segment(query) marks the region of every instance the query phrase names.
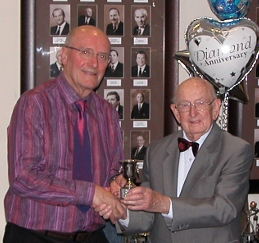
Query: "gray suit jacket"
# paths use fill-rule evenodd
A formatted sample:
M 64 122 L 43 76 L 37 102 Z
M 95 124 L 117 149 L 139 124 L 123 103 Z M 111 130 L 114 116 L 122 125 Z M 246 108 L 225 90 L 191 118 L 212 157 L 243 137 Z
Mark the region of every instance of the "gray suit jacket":
M 147 151 L 143 171 L 143 181 L 142 186 L 149 187 L 158 192 L 168 196 L 172 199 L 173 211 L 173 220 L 166 219 L 159 213 L 134 212 L 130 210 L 130 223 L 125 232 L 131 233 L 136 232 L 150 232 L 150 239 L 152 243 L 218 243 L 239 242 L 241 231 L 241 213 L 248 193 L 250 168 L 253 160 L 253 151 L 251 145 L 243 140 L 224 131 L 214 124 L 213 128 L 201 147 L 191 168 L 182 189 L 180 196 L 177 199 L 177 176 L 179 156 L 179 152 L 177 142 L 177 138 L 182 136 L 182 131 L 177 132 L 151 144 Z

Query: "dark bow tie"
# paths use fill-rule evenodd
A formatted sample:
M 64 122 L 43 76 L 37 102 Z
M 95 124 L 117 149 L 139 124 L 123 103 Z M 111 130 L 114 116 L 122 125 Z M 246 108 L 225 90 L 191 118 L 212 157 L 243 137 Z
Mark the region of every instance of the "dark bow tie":
M 194 142 L 190 142 L 183 138 L 178 138 L 178 147 L 180 151 L 181 152 L 185 151 L 191 147 L 192 147 L 192 151 L 195 158 L 196 156 L 198 151 L 199 145 L 198 143 Z

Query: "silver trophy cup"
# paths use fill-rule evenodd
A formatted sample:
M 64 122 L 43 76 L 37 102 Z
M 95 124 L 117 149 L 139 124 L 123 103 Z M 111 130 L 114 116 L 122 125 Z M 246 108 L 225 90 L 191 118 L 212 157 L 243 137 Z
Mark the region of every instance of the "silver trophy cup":
M 121 160 L 120 162 L 122 165 L 122 173 L 124 177 L 127 181 L 127 182 L 124 187 L 120 189 L 120 198 L 124 198 L 126 196 L 130 189 L 136 187 L 136 186 L 133 181 L 136 177 L 138 172 L 137 165 L 137 160 L 132 159 L 129 159 L 125 160 Z

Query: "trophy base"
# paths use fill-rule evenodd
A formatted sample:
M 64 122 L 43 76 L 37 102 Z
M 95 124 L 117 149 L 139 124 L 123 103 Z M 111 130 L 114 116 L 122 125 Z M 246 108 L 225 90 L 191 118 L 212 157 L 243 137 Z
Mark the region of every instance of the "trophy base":
M 130 189 L 128 188 L 121 188 L 120 191 L 120 198 L 122 199 L 126 197 Z

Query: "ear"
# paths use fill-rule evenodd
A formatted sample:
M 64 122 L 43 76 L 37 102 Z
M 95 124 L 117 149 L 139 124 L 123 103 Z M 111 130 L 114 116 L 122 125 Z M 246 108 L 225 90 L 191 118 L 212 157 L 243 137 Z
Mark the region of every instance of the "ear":
M 61 50 L 61 57 L 63 66 L 65 66 L 67 62 L 67 55 L 68 49 L 64 47 L 62 47 Z
M 212 107 L 212 114 L 213 120 L 216 120 L 218 117 L 220 110 L 221 104 L 221 100 L 219 99 L 217 99 L 213 102 Z
M 177 109 L 175 104 L 171 104 L 170 107 L 178 123 L 180 124 L 180 115 Z

